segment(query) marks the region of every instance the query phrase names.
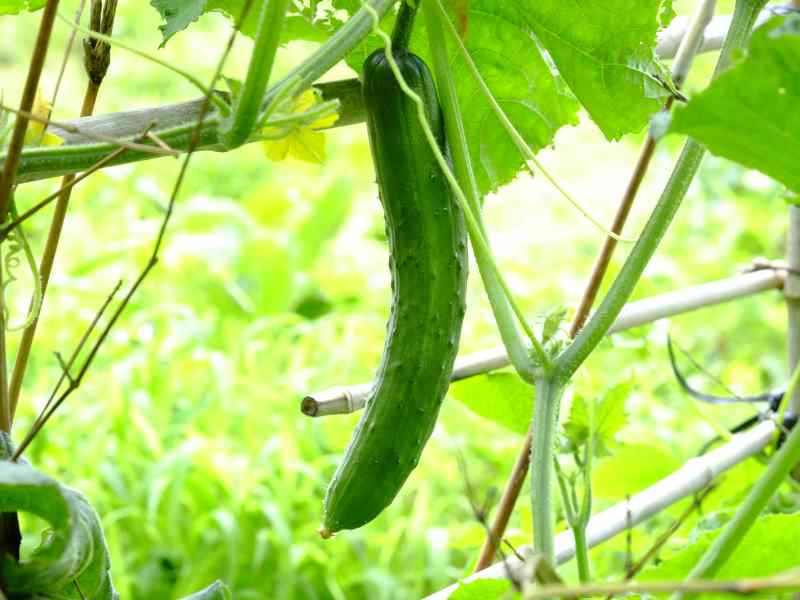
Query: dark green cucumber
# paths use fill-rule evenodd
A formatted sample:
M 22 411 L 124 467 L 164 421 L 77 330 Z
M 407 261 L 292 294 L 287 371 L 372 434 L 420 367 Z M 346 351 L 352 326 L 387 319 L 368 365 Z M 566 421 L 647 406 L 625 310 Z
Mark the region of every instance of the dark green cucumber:
M 342 462 L 334 476 L 326 493 L 323 537 L 343 529 L 353 529 L 368 523 L 390 504 L 418 462 L 423 449 L 432 432 L 443 399 L 446 393 L 458 346 L 464 313 L 467 272 L 467 240 L 463 217 L 419 123 L 416 106 L 401 90 L 382 49 L 366 58 L 363 76 L 363 91 L 370 142 L 389 241 L 393 299 L 382 359 L 367 405 Z M 441 149 L 445 149 L 443 122 L 431 74 L 422 59 L 404 50 L 398 50 L 394 56 L 407 83 L 424 101 L 427 116 Z

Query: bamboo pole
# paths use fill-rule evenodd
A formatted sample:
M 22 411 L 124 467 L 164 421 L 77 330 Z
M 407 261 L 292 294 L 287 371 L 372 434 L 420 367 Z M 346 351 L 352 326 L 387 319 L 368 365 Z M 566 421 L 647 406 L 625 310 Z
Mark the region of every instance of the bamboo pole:
M 620 332 L 667 317 L 726 302 L 772 289 L 778 289 L 783 285 L 784 271 L 772 269 L 764 269 L 667 293 L 630 303 L 622 311 L 610 329 L 609 334 Z M 371 382 L 356 385 L 336 387 L 309 394 L 302 399 L 301 411 L 308 416 L 321 417 L 337 414 L 347 414 L 362 409 L 371 388 Z M 505 348 L 501 346 L 458 357 L 450 381 L 457 381 L 504 367 L 510 363 Z
M 728 443 L 704 455 L 691 459 L 675 472 L 635 495 L 627 501 L 621 502 L 595 515 L 590 521 L 586 531 L 587 543 L 590 549 L 659 513 L 676 502 L 705 488 L 721 474 L 761 451 L 772 441 L 778 428 L 772 420 L 766 420 L 747 432 L 738 434 Z M 515 557 L 510 557 L 503 562 L 497 563 L 465 579 L 467 582 L 483 578 L 499 579 L 517 575 L 522 570 L 523 562 Z M 571 531 L 567 530 L 557 536 L 555 542 L 556 563 L 560 565 L 572 559 L 575 554 L 575 546 Z M 445 600 L 459 585 L 454 584 L 429 596 L 424 600 Z M 526 546 L 517 550 L 524 559 L 533 556 L 531 547 Z

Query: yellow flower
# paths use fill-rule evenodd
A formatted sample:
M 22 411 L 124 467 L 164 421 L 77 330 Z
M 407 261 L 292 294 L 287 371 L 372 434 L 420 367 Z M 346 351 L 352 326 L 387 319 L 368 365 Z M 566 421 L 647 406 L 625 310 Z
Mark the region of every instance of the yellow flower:
M 64 140 L 58 136 L 45 130 L 45 126 L 42 122 L 31 120 L 29 122 L 24 141 L 24 145 L 47 146 L 58 146 L 62 144 Z M 33 116 L 44 120 L 49 119 L 52 110 L 52 106 L 43 96 L 39 88 L 31 112 Z
M 325 160 L 325 135 L 317 129 L 329 127 L 338 120 L 338 114 L 334 113 L 315 120 L 307 125 L 294 125 L 287 134 L 279 139 L 262 141 L 263 149 L 267 157 L 273 161 L 280 161 L 290 156 L 302 161 L 320 164 Z M 320 102 L 320 98 L 313 88 L 305 91 L 291 101 L 289 114 L 298 115 L 306 113 L 313 109 Z M 266 133 L 280 131 L 273 127 L 265 128 Z

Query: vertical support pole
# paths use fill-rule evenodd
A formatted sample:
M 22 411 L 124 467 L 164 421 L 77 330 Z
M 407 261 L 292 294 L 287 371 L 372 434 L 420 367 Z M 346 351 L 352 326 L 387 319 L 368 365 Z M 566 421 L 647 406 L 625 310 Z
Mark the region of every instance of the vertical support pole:
M 793 372 L 800 358 L 800 207 L 792 205 L 789 209 L 789 227 L 787 245 L 787 263 L 789 268 L 784 287 L 784 295 L 786 302 L 788 318 L 788 330 L 787 334 L 788 350 L 788 361 L 789 373 Z M 800 414 L 800 390 L 796 390 L 791 398 L 787 398 L 787 411 L 794 415 Z
M 800 359 L 800 207 L 791 204 L 789 208 L 789 227 L 787 245 L 787 263 L 789 268 L 784 287 L 784 295 L 787 307 L 788 325 L 787 337 L 788 347 L 788 371 L 792 374 Z M 788 413 L 797 417 L 800 413 L 800 390 L 795 390 L 792 397 L 786 399 L 786 408 Z M 796 9 L 800 9 L 800 0 L 792 0 L 791 5 Z M 796 469 L 794 475 L 796 479 L 800 479 L 800 469 Z

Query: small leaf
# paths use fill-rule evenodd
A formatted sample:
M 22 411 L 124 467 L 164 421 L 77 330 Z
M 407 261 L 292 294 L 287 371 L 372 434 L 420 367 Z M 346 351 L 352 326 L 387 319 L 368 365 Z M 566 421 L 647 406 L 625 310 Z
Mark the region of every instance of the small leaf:
M 163 37 L 160 47 L 164 47 L 166 43 L 174 34 L 183 30 L 198 19 L 206 10 L 207 0 L 151 0 L 150 3 L 159 13 L 164 21 L 159 27 Z
M 510 430 L 523 435 L 528 431 L 532 416 L 534 396 L 534 388 L 514 373 L 502 372 L 479 376 L 453 383 L 450 388 L 450 394 L 456 399 L 464 404 L 473 412 Z
M 581 396 L 576 394 L 573 399 L 569 419 L 564 425 L 564 433 L 574 447 L 579 447 L 587 443 L 591 426 L 594 434 L 594 454 L 600 456 L 610 454 L 609 447 L 613 442 L 616 434 L 626 424 L 625 402 L 630 392 L 630 384 L 626 382 L 617 385 L 606 391 L 600 399 L 594 401 L 593 427 L 592 427 L 586 400 Z
M 450 596 L 450 600 L 498 600 L 508 598 L 508 593 L 513 588 L 510 580 L 506 579 L 478 579 L 468 583 L 461 582 L 458 587 Z

